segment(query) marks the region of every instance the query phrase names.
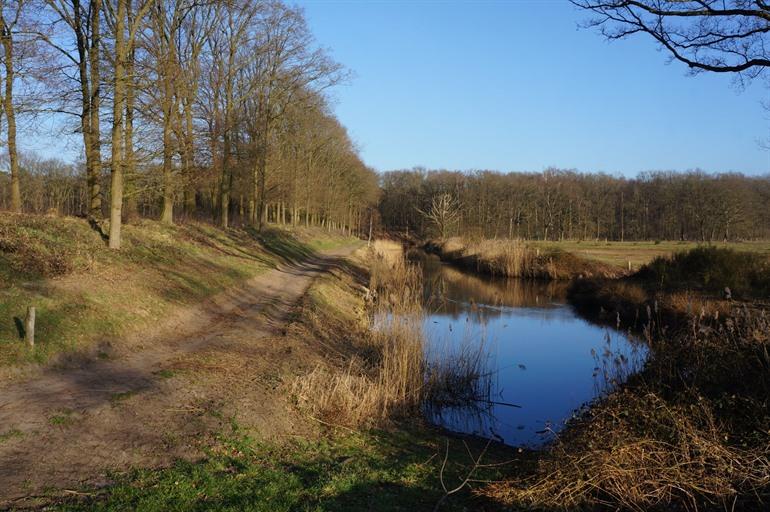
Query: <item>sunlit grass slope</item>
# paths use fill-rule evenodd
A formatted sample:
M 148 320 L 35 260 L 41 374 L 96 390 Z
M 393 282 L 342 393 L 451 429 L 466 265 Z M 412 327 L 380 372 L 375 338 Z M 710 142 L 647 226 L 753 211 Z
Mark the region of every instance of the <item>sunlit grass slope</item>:
M 19 215 L 3 215 L 0 219 L 0 368 L 31 362 L 47 362 L 54 354 L 85 349 L 105 341 L 111 342 L 127 334 L 149 328 L 177 308 L 190 306 L 281 263 L 304 258 L 317 251 L 353 241 L 318 230 L 297 230 L 269 229 L 260 234 L 247 229 L 222 230 L 205 224 L 193 223 L 169 227 L 149 220 L 126 226 L 124 246 L 121 251 L 110 251 L 99 234 L 82 219 Z M 36 347 L 31 351 L 21 340 L 26 308 L 31 305 L 37 308 Z

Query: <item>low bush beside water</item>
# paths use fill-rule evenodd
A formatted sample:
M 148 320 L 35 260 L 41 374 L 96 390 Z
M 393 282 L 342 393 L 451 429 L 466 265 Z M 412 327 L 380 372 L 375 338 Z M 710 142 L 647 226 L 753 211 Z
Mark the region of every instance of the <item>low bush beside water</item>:
M 624 387 L 593 406 L 567 428 L 542 458 L 536 471 L 492 486 L 485 491 L 512 504 L 540 509 L 600 508 L 639 510 L 764 510 L 762 503 L 770 499 L 770 358 L 767 353 L 770 342 L 770 320 L 765 313 L 738 308 L 727 322 L 715 325 L 697 316 L 691 318 L 691 327 L 674 336 L 660 337 L 660 331 L 652 328 L 648 333 L 653 352 L 644 371 L 631 379 Z
M 711 293 L 724 294 L 729 290 L 729 295 L 735 298 L 765 298 L 770 296 L 770 258 L 761 254 L 737 251 L 732 249 L 705 246 L 677 253 L 670 257 L 659 257 L 643 267 L 634 277 L 645 285 L 669 291 L 673 290 L 690 289 Z

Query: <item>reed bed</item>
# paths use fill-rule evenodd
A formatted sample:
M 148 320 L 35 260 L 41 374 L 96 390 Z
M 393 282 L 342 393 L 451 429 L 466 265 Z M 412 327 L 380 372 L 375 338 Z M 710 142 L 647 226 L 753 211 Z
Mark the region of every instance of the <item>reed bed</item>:
M 320 419 L 326 422 L 351 428 L 370 427 L 383 424 L 394 418 L 407 416 L 418 410 L 422 399 L 422 381 L 423 361 L 420 334 L 411 324 L 398 323 L 387 330 L 372 334 L 369 340 L 372 350 L 352 357 L 346 367 L 341 368 L 319 365 L 310 374 L 297 380 L 294 389 L 301 406 Z

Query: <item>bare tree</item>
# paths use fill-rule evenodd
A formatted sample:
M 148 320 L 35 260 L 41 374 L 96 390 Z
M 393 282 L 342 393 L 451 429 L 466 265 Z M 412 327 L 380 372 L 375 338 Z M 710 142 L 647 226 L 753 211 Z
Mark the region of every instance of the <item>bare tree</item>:
M 102 172 L 100 116 L 101 100 L 101 32 L 102 0 L 44 0 L 53 15 L 50 21 L 51 30 L 45 31 L 41 28 L 35 33 L 64 59 L 58 76 L 64 79 L 61 83 L 52 82 L 50 90 L 55 91 L 54 102 L 59 104 L 53 107 L 55 112 L 75 115 L 79 117 L 86 159 L 86 168 L 89 196 L 87 211 L 88 217 L 93 221 L 98 221 L 101 217 L 101 176 Z M 72 100 L 68 82 L 75 81 L 78 93 L 79 112 L 72 112 L 69 106 Z M 61 24 L 69 29 L 69 36 L 56 32 Z M 75 66 L 76 73 L 70 73 L 67 68 Z
M 14 2 L 10 2 L 3 0 L 0 4 L 0 40 L 3 50 L 2 56 L 4 71 L 4 84 L 3 107 L 7 123 L 7 143 L 11 181 L 11 210 L 18 213 L 22 212 L 22 204 L 20 186 L 20 174 L 16 136 L 16 111 L 14 103 L 14 84 L 16 80 L 15 70 L 16 62 L 14 56 L 14 30 L 20 18 L 24 4 L 24 0 L 18 0 Z
M 770 183 L 770 176 L 751 177 L 739 174 L 711 174 L 696 170 L 684 173 L 666 172 L 645 172 L 634 178 L 616 177 L 601 173 L 583 174 L 566 170 L 549 169 L 543 173 L 452 172 L 415 170 L 408 171 L 389 171 L 381 177 L 382 196 L 380 207 L 383 222 L 390 230 L 415 232 L 419 236 L 441 235 L 440 223 L 433 222 L 433 217 L 441 218 L 440 196 L 449 192 L 459 205 L 474 205 L 460 208 L 451 232 L 465 236 L 478 235 L 488 238 L 498 236 L 507 224 L 509 235 L 513 233 L 513 222 L 521 225 L 515 235 L 529 239 L 561 239 L 664 240 L 714 240 L 720 237 L 731 240 L 763 238 L 770 235 L 770 217 L 765 213 Z
M 770 4 L 763 0 L 570 0 L 575 5 L 596 15 L 586 25 L 599 28 L 604 36 L 611 40 L 622 39 L 635 34 L 646 34 L 651 37 L 675 59 L 688 65 L 694 72 L 705 71 L 724 73 L 738 73 L 741 78 L 755 78 L 763 74 L 770 65 L 770 45 L 767 37 L 770 32 Z
M 133 55 L 137 34 L 145 16 L 155 0 L 142 0 L 133 13 L 129 7 L 129 0 L 115 0 L 105 4 L 111 23 L 114 40 L 113 55 L 114 59 L 112 84 L 113 94 L 111 145 L 111 189 L 109 243 L 110 249 L 119 249 L 121 245 L 121 235 L 125 158 L 125 118 L 128 89 L 133 88 L 134 84 L 128 82 L 127 67 L 134 65 L 129 60 Z
M 441 238 L 445 238 L 448 234 L 449 230 L 457 221 L 460 217 L 460 206 L 458 201 L 449 193 L 443 193 L 432 197 L 430 208 L 426 211 L 417 209 L 428 221 L 434 225 L 438 234 Z
M 37 212 L 54 209 L 68 215 L 85 212 L 97 223 L 101 220 L 103 159 L 110 169 L 109 247 L 120 248 L 122 223 L 136 214 L 173 222 L 177 191 L 184 189 L 185 212 L 216 219 L 224 226 L 250 222 L 259 227 L 266 222 L 305 224 L 359 233 L 378 195 L 376 174 L 364 165 L 353 142 L 327 105 L 325 91 L 346 75 L 314 42 L 301 10 L 275 0 L 0 0 L 0 33 L 2 81 L 0 115 L 8 118 L 11 173 L 0 173 L 0 206 Z M 15 158 L 14 115 L 25 112 L 32 96 L 27 92 L 26 45 L 19 35 L 46 43 L 33 48 L 47 54 L 33 60 L 34 84 L 42 86 L 46 114 L 72 116 L 80 122 L 74 132 L 82 135 L 86 165 L 63 166 L 22 155 Z M 23 32 L 12 29 L 15 8 L 24 5 Z M 101 124 L 111 123 L 111 135 L 102 139 Z M 199 135 L 208 136 L 207 143 L 196 143 Z M 69 123 L 53 123 L 69 132 Z M 101 154 L 108 147 L 109 158 Z
M 270 2 L 259 21 L 254 51 L 257 56 L 247 70 L 254 95 L 247 98 L 246 104 L 250 112 L 248 128 L 256 157 L 253 166 L 250 220 L 261 230 L 266 204 L 266 179 L 270 145 L 269 141 L 274 123 L 285 114 L 290 105 L 308 100 L 313 101 L 315 97 L 307 91 L 319 92 L 340 82 L 346 76 L 341 66 L 330 59 L 322 50 L 313 48 L 313 39 L 300 9 L 288 7 L 279 2 Z

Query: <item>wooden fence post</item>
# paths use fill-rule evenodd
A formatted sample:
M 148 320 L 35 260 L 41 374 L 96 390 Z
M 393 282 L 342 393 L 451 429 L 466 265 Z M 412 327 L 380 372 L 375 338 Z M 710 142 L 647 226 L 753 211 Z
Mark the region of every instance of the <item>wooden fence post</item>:
M 25 339 L 30 346 L 34 348 L 35 340 L 35 322 L 36 310 L 34 306 L 28 306 L 27 313 L 25 323 Z

